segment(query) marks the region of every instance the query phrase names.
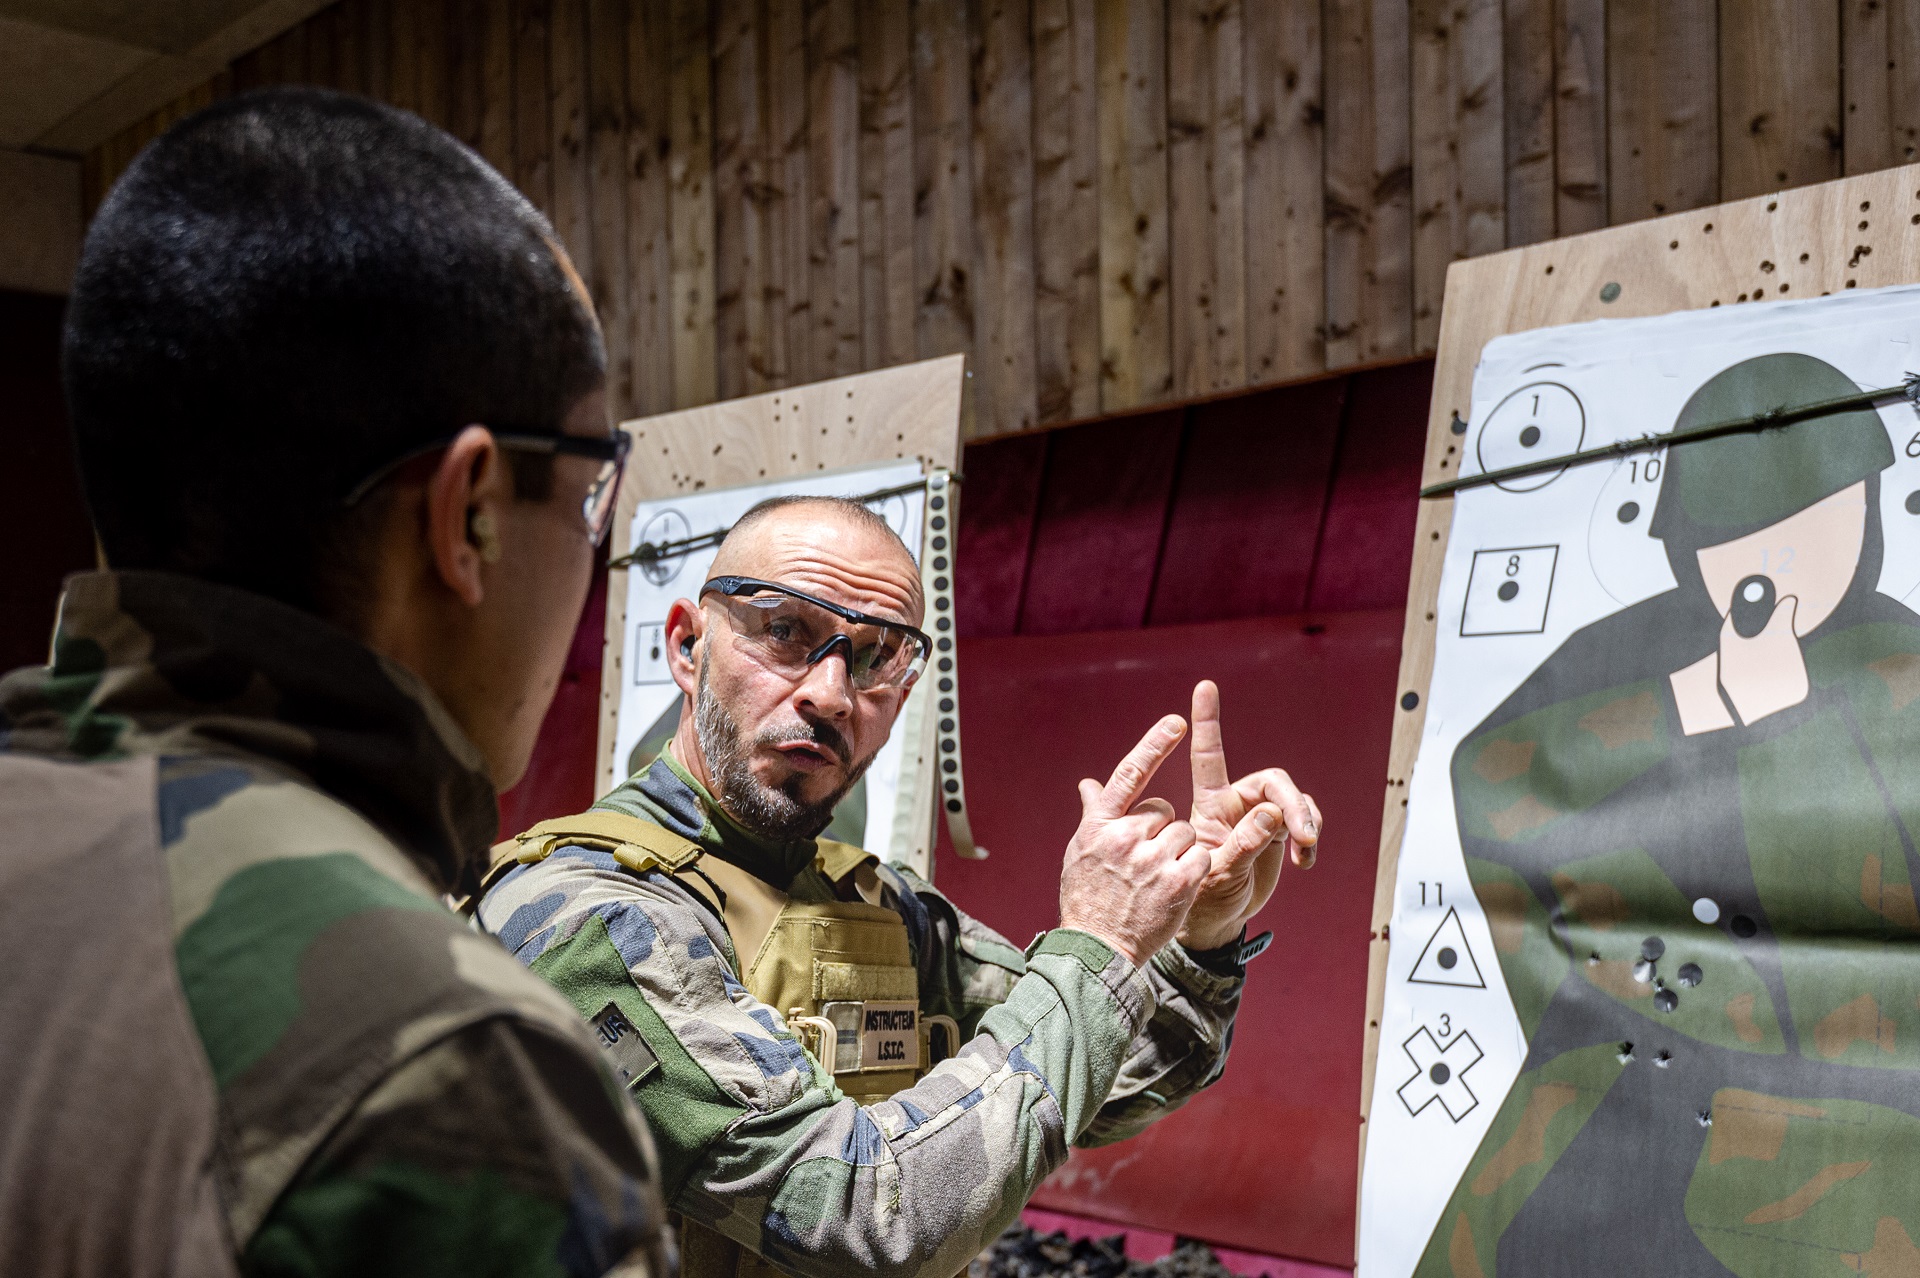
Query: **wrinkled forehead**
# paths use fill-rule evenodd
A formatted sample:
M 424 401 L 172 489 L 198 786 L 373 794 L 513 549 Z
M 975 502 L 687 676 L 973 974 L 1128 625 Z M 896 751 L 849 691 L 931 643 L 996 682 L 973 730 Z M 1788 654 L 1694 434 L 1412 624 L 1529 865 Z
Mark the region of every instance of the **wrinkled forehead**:
M 853 609 L 918 626 L 923 613 L 918 569 L 904 546 L 889 530 L 873 528 L 829 507 L 798 505 L 769 512 L 725 539 L 709 574 L 754 577 L 787 585 Z

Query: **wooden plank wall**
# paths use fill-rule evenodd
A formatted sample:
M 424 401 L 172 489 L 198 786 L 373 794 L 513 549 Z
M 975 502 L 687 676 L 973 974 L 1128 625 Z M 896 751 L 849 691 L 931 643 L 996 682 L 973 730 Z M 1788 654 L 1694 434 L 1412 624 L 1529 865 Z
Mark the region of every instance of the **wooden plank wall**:
M 1433 351 L 1447 264 L 1459 258 L 1914 160 L 1920 153 L 1920 0 L 342 0 L 86 157 L 90 196 L 96 200 L 144 142 L 192 107 L 258 84 L 312 82 L 366 92 L 422 113 L 473 145 L 546 212 L 580 266 L 605 320 L 618 410 L 636 416 L 947 353 L 971 357 L 970 438 L 993 436 Z

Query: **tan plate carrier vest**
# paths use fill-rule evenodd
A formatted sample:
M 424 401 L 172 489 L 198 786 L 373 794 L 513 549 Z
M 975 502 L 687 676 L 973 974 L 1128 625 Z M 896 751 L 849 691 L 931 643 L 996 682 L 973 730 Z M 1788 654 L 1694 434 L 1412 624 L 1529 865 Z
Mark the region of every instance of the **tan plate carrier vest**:
M 636 875 L 655 870 L 671 875 L 719 911 L 733 944 L 739 980 L 756 999 L 782 1012 L 791 1030 L 845 1095 L 867 1105 L 910 1087 L 959 1045 L 957 1025 L 950 1017 L 921 1015 L 917 975 L 903 919 L 879 903 L 878 858 L 849 844 L 820 840 L 815 864 L 841 894 L 860 899 L 805 904 L 655 823 L 620 813 L 591 811 L 543 822 L 495 847 L 486 888 L 517 865 L 538 862 L 559 846 L 583 846 L 607 852 Z M 682 1218 L 681 1247 L 684 1278 L 771 1278 L 786 1273 L 724 1236 Z

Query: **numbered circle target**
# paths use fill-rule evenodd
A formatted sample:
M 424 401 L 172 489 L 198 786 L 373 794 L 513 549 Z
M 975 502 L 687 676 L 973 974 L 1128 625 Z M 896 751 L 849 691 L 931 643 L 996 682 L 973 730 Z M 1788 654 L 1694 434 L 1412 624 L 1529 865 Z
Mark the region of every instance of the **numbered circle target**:
M 691 529 L 685 517 L 676 510 L 668 509 L 655 514 L 642 528 L 633 546 L 636 550 L 643 545 L 655 545 L 686 540 L 691 536 Z M 681 552 L 656 559 L 636 562 L 636 566 L 648 581 L 657 586 L 665 586 L 675 579 L 686 561 L 686 551 Z
M 1573 453 L 1581 447 L 1585 431 L 1584 407 L 1570 389 L 1557 383 L 1539 382 L 1519 387 L 1499 403 L 1488 416 L 1475 440 L 1475 451 L 1483 473 Z M 1546 486 L 1563 473 L 1564 468 L 1496 483 L 1496 487 L 1512 492 L 1532 491 Z
M 1599 586 L 1617 603 L 1625 607 L 1672 587 L 1674 582 L 1663 544 L 1650 535 L 1651 522 L 1667 466 L 1665 449 L 1595 465 L 1610 467 L 1589 518 L 1587 544 L 1590 563 Z
M 1884 544 L 1880 591 L 1902 600 L 1910 607 L 1920 606 L 1920 432 L 1903 404 L 1882 410 L 1883 421 L 1889 421 L 1895 461 L 1881 476 L 1881 519 Z
M 901 494 L 894 494 L 868 504 L 869 508 L 881 516 L 894 531 L 910 546 L 918 546 L 920 530 L 914 527 L 910 538 L 908 527 L 908 509 L 905 496 Z

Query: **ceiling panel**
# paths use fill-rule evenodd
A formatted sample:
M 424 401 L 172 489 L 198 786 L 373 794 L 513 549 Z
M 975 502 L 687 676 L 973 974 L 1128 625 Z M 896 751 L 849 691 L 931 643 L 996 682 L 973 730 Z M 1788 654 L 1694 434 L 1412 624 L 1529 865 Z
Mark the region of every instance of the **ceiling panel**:
M 152 52 L 120 43 L 0 18 L 0 146 L 24 146 L 154 58 Z
M 0 16 L 30 23 L 165 52 L 184 54 L 260 6 L 260 0 L 0 0 Z

